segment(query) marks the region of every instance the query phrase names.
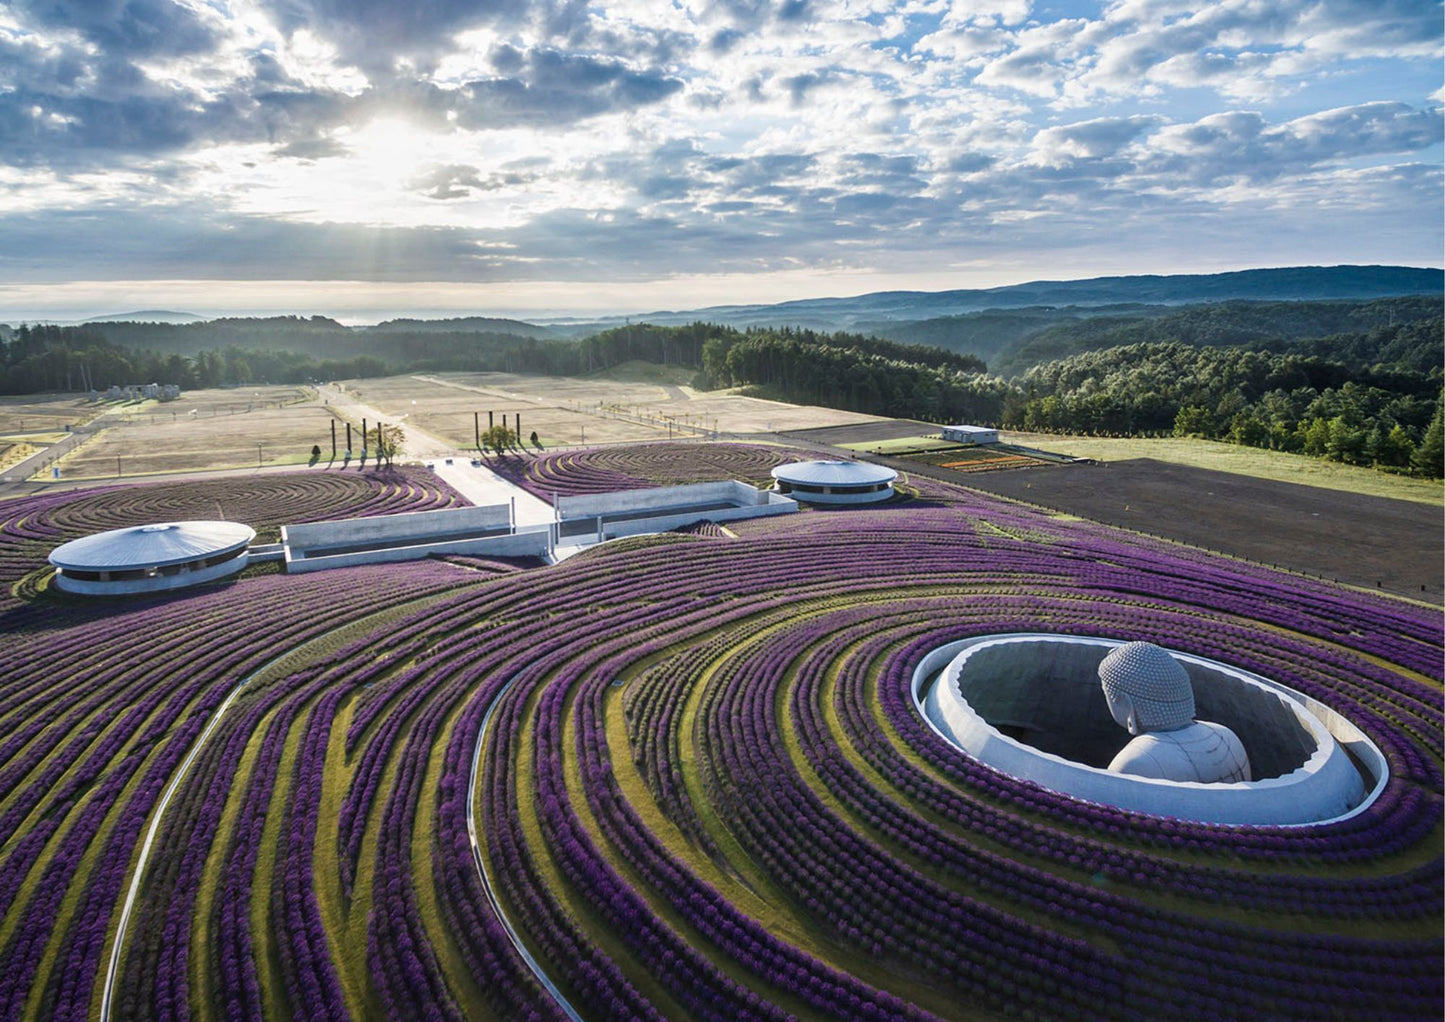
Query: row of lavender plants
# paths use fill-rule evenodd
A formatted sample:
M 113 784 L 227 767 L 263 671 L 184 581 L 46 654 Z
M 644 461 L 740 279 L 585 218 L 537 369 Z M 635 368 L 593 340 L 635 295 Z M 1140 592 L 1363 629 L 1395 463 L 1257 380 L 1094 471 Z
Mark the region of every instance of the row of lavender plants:
M 1297 594 L 1290 579 L 1089 530 L 1065 529 L 1030 514 L 984 504 L 965 514 L 927 509 L 811 527 L 754 528 L 752 541 L 638 551 L 606 561 L 609 573 L 665 572 L 666 584 L 645 588 L 647 602 L 608 607 L 628 650 L 605 660 L 610 647 L 574 643 L 574 654 L 538 683 L 533 792 L 542 828 L 573 894 L 609 927 L 635 931 L 675 969 L 682 963 L 644 929 L 625 893 L 627 880 L 663 898 L 687 871 L 685 858 L 616 803 L 615 773 L 634 770 L 668 817 L 689 828 L 676 757 L 694 740 L 710 810 L 801 913 L 833 938 L 894 962 L 904 982 L 950 987 L 1003 1011 L 1033 1002 L 1043 1012 L 1152 1014 L 1178 996 L 1203 1008 L 1224 982 L 1237 1009 L 1264 1002 L 1281 1015 L 1427 1013 L 1439 995 L 1437 938 L 1424 935 L 1440 908 L 1439 860 L 1428 845 L 1440 818 L 1438 692 L 1380 661 L 1388 649 L 1409 669 L 1438 668 L 1439 634 L 1428 611 L 1312 585 Z M 1382 800 L 1355 820 L 1320 828 L 1224 828 L 1159 820 L 1090 806 L 1011 782 L 929 743 L 898 679 L 923 651 L 955 637 L 996 630 L 1056 630 L 1154 639 L 1273 674 L 1349 714 L 1381 742 L 1399 776 Z M 866 604 L 831 623 L 751 644 L 754 660 L 716 653 L 744 641 L 766 612 L 785 622 L 803 599 Z M 608 758 L 600 721 L 611 677 L 659 652 L 670 655 L 628 682 L 629 746 L 621 764 Z M 818 654 L 826 664 L 881 619 L 883 636 L 838 684 L 837 729 L 822 714 Z M 749 605 L 743 622 L 690 638 L 683 609 L 702 601 L 720 615 L 755 594 L 772 593 L 773 608 Z M 777 732 L 789 720 L 800 729 L 810 768 L 850 812 L 839 817 L 804 783 Z M 704 673 L 710 677 L 693 735 L 671 734 L 680 701 Z M 669 902 L 735 966 L 757 963 L 689 913 L 698 900 Z M 853 768 L 840 743 L 890 770 L 881 789 Z M 1154 973 L 1126 1010 L 1112 999 L 1139 969 Z M 886 593 L 933 592 L 909 621 Z M 786 719 L 777 710 L 790 677 L 806 697 Z M 505 830 L 517 800 L 504 790 L 494 824 Z M 567 782 L 568 755 L 580 762 L 581 794 Z M 889 688 L 869 689 L 884 654 Z M 978 528 L 980 512 L 1008 530 Z M 646 626 L 664 620 L 669 626 L 655 639 Z M 1355 936 L 1361 919 L 1380 937 Z M 572 718 L 576 748 L 562 739 Z
M 420 569 L 398 585 L 375 570 L 303 579 L 257 578 L 189 593 L 139 598 L 122 603 L 42 599 L 0 605 L 7 640 L 0 653 L 0 879 L 7 934 L 0 951 L 8 976 L 0 995 L 0 1019 L 36 1011 L 48 1018 L 90 1018 L 105 944 L 143 829 L 161 791 L 231 686 L 272 656 L 361 615 L 457 584 L 459 571 L 438 565 Z M 248 499 L 242 511 L 264 514 L 265 507 L 298 518 L 422 508 L 454 502 L 456 495 L 430 484 L 429 476 L 298 481 L 298 475 L 262 477 L 246 492 L 227 482 L 116 488 L 104 494 L 52 494 L 0 503 L 0 561 L 11 578 L 38 570 L 55 539 L 135 521 L 215 516 L 218 503 Z M 156 859 L 157 886 L 180 892 L 179 905 L 195 895 L 196 862 L 179 854 L 200 848 L 195 830 L 170 828 Z M 164 928 L 137 927 L 137 962 L 149 954 L 185 985 L 186 925 L 173 914 Z M 214 814 L 201 786 L 191 786 L 172 805 L 172 823 Z M 136 1013 L 148 1016 L 190 1010 L 174 982 Z M 248 734 L 209 748 L 201 769 L 227 747 L 238 756 Z M 135 1005 L 136 986 L 120 987 Z
M 491 467 L 545 501 L 558 496 L 575 496 L 661 486 L 735 479 L 766 485 L 772 467 L 808 457 L 806 453 L 787 448 L 752 444 L 681 442 L 615 446 L 553 452 L 533 458 L 508 458 L 495 460 Z
M 427 604 L 238 699 L 168 809 L 123 964 L 119 1014 L 125 1017 L 259 1016 L 274 1007 L 302 1017 L 559 1018 L 546 980 L 585 1018 L 973 1017 L 979 1013 L 1152 1019 L 1168 1009 L 1298 1017 L 1434 1017 L 1440 1001 L 1441 639 L 1438 613 L 1046 516 L 933 484 L 919 499 L 896 508 L 746 523 L 735 540 L 685 535 L 618 545 L 544 569 L 434 563 L 242 581 L 207 592 L 100 611 L 57 604 L 59 626 L 27 628 L 0 656 L 0 876 L 8 935 L 0 954 L 10 971 L 0 1017 L 83 1017 L 93 1007 L 105 941 L 141 831 L 160 790 L 232 683 L 269 656 L 370 612 L 428 596 Z M 1351 717 L 1387 754 L 1393 777 L 1382 798 L 1352 820 L 1313 828 L 1219 827 L 1149 817 L 1071 800 L 980 766 L 938 739 L 912 706 L 911 665 L 944 641 L 997 631 L 1052 631 L 1151 639 L 1278 678 Z M 542 972 L 535 978 L 517 952 L 488 888 Z M 469 790 L 473 746 L 487 722 L 478 789 Z M 760 898 L 773 904 L 774 930 L 746 909 Z M 473 794 L 481 843 L 474 849 L 466 817 Z M 276 621 L 266 602 L 307 619 Z

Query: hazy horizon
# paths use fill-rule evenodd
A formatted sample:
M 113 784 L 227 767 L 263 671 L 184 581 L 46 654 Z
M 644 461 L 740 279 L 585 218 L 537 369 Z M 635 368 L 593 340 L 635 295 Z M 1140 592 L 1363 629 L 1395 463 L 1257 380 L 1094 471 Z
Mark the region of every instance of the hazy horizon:
M 193 303 L 134 303 L 123 308 L 112 303 L 104 308 L 81 305 L 56 307 L 40 312 L 9 312 L 0 299 L 0 323 L 77 323 L 146 311 L 195 315 L 204 319 L 229 317 L 324 316 L 348 326 L 366 326 L 394 319 L 434 320 L 467 317 L 515 319 L 543 325 L 716 308 L 738 305 L 767 305 L 797 300 L 859 297 L 877 291 L 899 290 L 928 292 L 983 289 L 1015 285 L 1093 279 L 1097 276 L 1167 276 L 1167 274 L 1102 274 L 1071 278 L 1028 278 L 974 286 L 928 288 L 916 286 L 919 278 L 910 276 L 910 285 L 845 292 L 829 290 L 827 281 L 806 293 L 793 293 L 753 301 L 741 299 L 646 307 L 622 305 L 568 308 L 560 305 L 502 308 L 466 304 L 466 291 L 458 289 L 457 304 L 432 307 L 378 304 L 375 298 L 376 285 L 364 285 L 373 295 L 373 301 L 360 307 L 327 305 L 324 290 L 318 306 L 236 306 L 213 308 Z M 205 302 L 206 294 L 229 282 L 194 282 L 195 293 Z M 1422 269 L 1442 269 L 1441 264 L 1417 266 Z M 419 285 L 404 285 L 402 290 L 417 290 Z M 1241 269 L 1270 269 L 1278 267 L 1246 267 Z M 1228 270 L 1202 272 L 1236 272 Z

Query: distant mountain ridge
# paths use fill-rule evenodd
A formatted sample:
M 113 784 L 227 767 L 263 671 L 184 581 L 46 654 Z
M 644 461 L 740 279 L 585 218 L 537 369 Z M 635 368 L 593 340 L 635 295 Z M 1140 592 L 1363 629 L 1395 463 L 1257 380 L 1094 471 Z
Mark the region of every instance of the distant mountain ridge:
M 1112 276 L 1077 280 L 1038 281 L 983 289 L 963 289 L 935 292 L 913 291 L 884 291 L 850 297 L 805 299 L 766 305 L 722 305 L 682 311 L 660 311 L 627 317 L 615 316 L 586 321 L 536 317 L 557 329 L 576 336 L 632 321 L 674 326 L 701 320 L 743 328 L 751 326 L 798 326 L 821 330 L 854 330 L 864 323 L 874 327 L 886 321 L 917 321 L 998 309 L 1069 306 L 1086 307 L 1117 305 L 1179 305 L 1232 300 L 1281 301 L 1324 300 L 1352 300 L 1445 293 L 1445 269 L 1400 266 L 1337 266 L 1258 269 L 1209 274 Z
M 362 329 L 375 332 L 398 332 L 497 333 L 531 337 L 556 337 L 555 332 L 545 327 L 514 319 L 479 316 L 470 316 L 457 318 L 435 319 L 400 318 L 385 321 Z
M 160 323 L 183 324 L 203 321 L 209 318 L 185 312 L 165 310 L 143 310 L 139 311 L 114 314 L 91 318 L 81 321 L 84 324 L 98 324 L 119 322 Z

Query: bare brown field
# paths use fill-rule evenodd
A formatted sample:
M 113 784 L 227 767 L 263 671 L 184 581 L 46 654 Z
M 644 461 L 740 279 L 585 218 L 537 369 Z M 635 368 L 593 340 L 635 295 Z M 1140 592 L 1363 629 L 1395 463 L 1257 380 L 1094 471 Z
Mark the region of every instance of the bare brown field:
M 449 373 L 353 381 L 344 384 L 358 399 L 395 416 L 405 415 L 420 428 L 465 449 L 475 443 L 474 414 L 479 413 L 483 430 L 487 425 L 487 411 L 510 417 L 521 413 L 524 436 L 535 430 L 545 446 L 643 441 L 695 435 L 702 431 L 750 433 L 875 421 L 875 417 L 820 407 L 794 405 L 725 393 L 698 392 L 679 385 L 609 379 L 549 377 L 494 373 L 480 374 Z
M 969 476 L 966 485 L 1098 521 L 1367 588 L 1382 590 L 1440 603 L 1445 582 L 1445 550 L 1440 509 L 1417 503 L 1142 459 L 1096 465 L 1045 466 L 1025 472 L 981 473 Z
M 179 401 L 154 406 L 109 426 L 60 461 L 60 468 L 66 477 L 110 477 L 237 467 L 302 463 L 308 461 L 313 444 L 322 447 L 322 461 L 330 460 L 331 410 L 317 403 L 280 404 L 280 395 L 267 402 L 266 387 L 259 396 L 252 392 L 250 402 L 238 402 L 236 391 L 218 392 L 229 397 L 207 399 L 217 391 L 186 395 Z M 300 396 L 296 388 L 268 388 L 274 392 Z M 344 447 L 344 436 L 337 447 Z
M 875 416 L 817 406 L 796 405 L 726 393 L 697 392 L 697 396 L 684 403 L 674 402 L 671 407 L 700 416 L 704 421 L 716 423 L 716 428 L 724 432 L 743 433 L 774 432 L 887 421 Z
M 814 423 L 807 427 L 793 427 L 789 433 L 790 437 L 800 440 L 863 450 L 862 445 L 883 445 L 890 441 L 936 435 L 941 431 L 939 425 L 913 420 L 869 417 L 865 420 L 833 425 Z
M 271 409 L 313 401 L 316 393 L 309 388 L 285 385 L 258 385 L 232 388 L 216 388 L 183 392 L 178 400 L 166 402 L 152 400 L 112 406 L 111 416 L 130 422 L 175 421 L 187 416 L 197 419 L 233 416 L 259 410 Z
M 345 381 L 346 390 L 359 400 L 393 416 L 407 416 L 406 421 L 462 450 L 474 447 L 476 415 L 484 432 L 491 411 L 500 425 L 503 414 L 510 421 L 520 413 L 524 438 L 536 431 L 544 447 L 666 439 L 668 429 L 580 410 L 597 407 L 595 395 L 605 389 L 640 397 L 662 392 L 662 387 L 617 383 L 577 386 L 586 382 L 567 378 L 502 374 L 448 374 L 422 377 L 411 376 Z
M 66 426 L 77 426 L 89 421 L 109 407 L 103 404 L 93 404 L 74 395 L 31 395 L 23 397 L 0 398 L 0 435 L 36 432 L 65 432 Z

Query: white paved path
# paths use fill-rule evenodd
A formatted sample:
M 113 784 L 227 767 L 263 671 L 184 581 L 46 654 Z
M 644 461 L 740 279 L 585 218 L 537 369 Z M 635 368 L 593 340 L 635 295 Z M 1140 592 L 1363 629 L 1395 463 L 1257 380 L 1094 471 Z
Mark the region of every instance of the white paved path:
M 349 393 L 333 385 L 320 387 L 322 398 L 343 414 L 354 419 L 366 419 L 368 423 L 399 424 L 405 433 L 402 457 L 431 464 L 437 475 L 473 504 L 479 506 L 505 504 L 516 499 L 516 523 L 519 527 L 550 524 L 555 518 L 551 505 L 493 472 L 484 465 L 472 466 L 473 453 L 454 448 L 443 440 L 421 430 L 401 417 L 389 415 L 374 407 L 361 402 Z

